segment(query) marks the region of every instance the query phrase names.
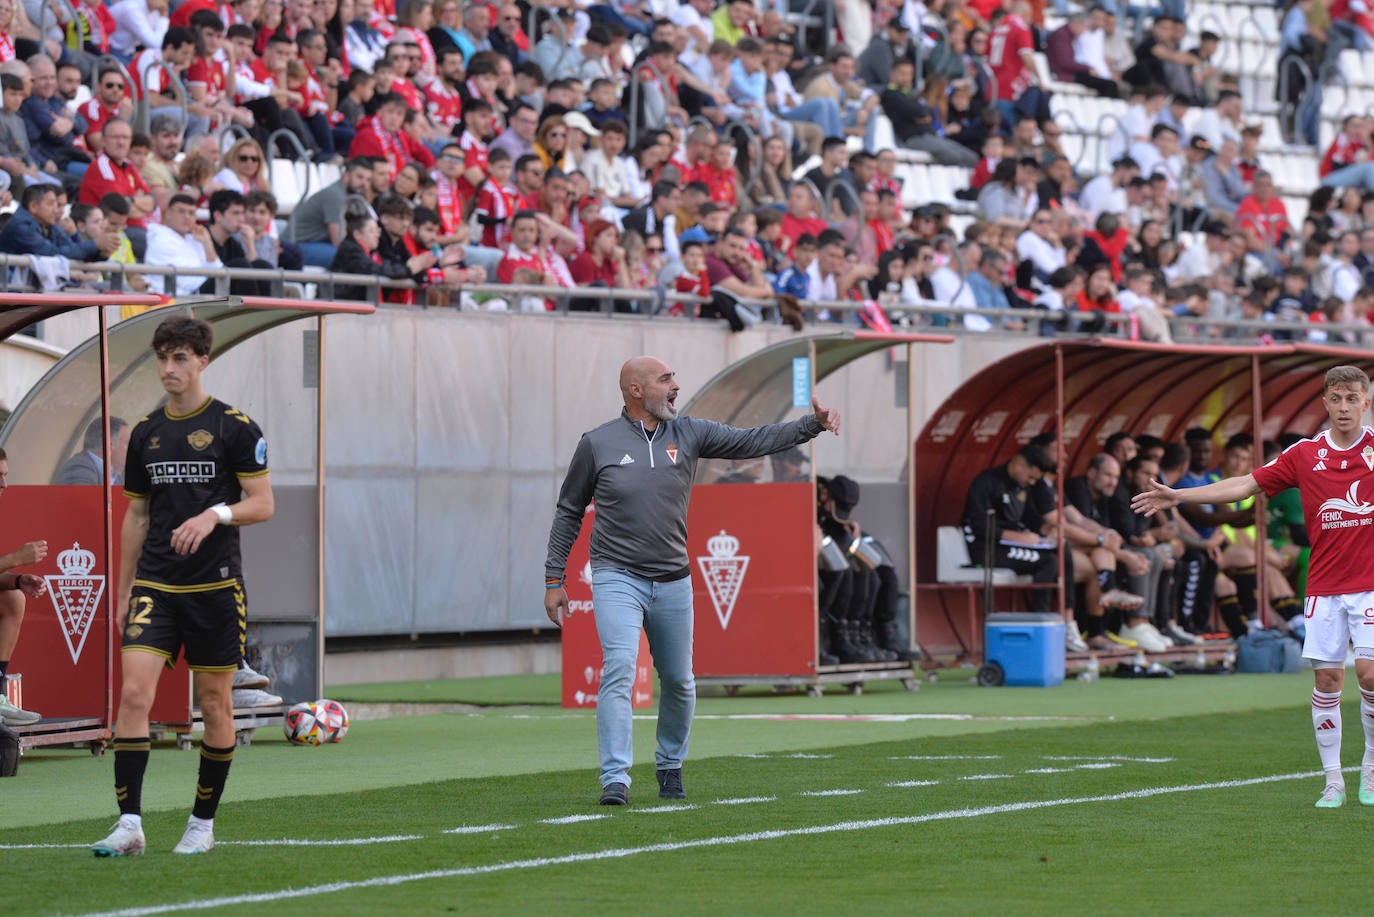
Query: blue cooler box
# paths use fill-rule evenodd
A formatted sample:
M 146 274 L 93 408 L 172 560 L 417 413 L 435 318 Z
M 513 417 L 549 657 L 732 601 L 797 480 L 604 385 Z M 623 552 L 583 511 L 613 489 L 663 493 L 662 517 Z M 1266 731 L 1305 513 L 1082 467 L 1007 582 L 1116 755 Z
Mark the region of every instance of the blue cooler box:
M 985 620 L 986 662 L 999 665 L 1005 674 L 1004 684 L 1010 686 L 1057 686 L 1063 683 L 1065 675 L 1065 629 L 1063 621 L 1058 615 L 1051 613 L 1000 612 L 991 614 Z

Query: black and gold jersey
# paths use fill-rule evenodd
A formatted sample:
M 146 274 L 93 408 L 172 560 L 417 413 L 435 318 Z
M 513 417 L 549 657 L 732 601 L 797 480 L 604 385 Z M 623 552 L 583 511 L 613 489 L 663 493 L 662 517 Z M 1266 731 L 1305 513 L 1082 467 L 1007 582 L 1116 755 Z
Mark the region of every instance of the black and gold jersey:
M 165 407 L 140 420 L 132 430 L 126 463 L 124 489 L 127 496 L 149 500 L 149 527 L 136 574 L 137 580 L 155 586 L 203 588 L 217 586 L 241 576 L 239 532 L 235 526 L 216 526 L 194 554 L 177 555 L 170 546 L 171 533 L 186 520 L 219 503 L 234 504 L 242 498 L 239 479 L 268 475 L 266 444 L 259 426 L 244 413 L 212 397 L 191 414 L 174 415 Z

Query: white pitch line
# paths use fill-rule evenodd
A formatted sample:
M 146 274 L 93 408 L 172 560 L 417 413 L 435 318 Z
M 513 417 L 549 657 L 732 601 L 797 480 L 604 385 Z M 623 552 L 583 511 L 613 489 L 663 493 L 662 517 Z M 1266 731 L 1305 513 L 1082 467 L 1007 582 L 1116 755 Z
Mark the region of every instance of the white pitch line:
M 78 849 L 89 848 L 90 844 L 65 844 L 43 843 L 34 843 L 30 844 L 0 844 L 0 850 L 28 850 L 51 849 Z
M 289 846 L 312 847 L 361 846 L 379 843 L 389 843 L 410 841 L 424 839 L 425 835 L 394 835 L 378 837 L 342 839 L 321 839 L 317 840 L 305 839 L 234 840 L 217 842 L 218 846 Z
M 487 825 L 467 826 L 461 826 L 449 829 L 444 829 L 441 833 L 461 835 L 484 833 L 514 829 L 520 826 L 515 825 L 494 824 Z
M 1171 757 L 1137 757 L 1118 755 L 1084 756 L 1054 756 L 1047 755 L 1041 756 L 1044 760 L 1057 761 L 1111 761 L 1133 763 L 1170 763 L 1176 760 Z
M 920 815 L 888 817 L 792 828 L 611 849 L 404 874 L 237 895 L 92 913 L 86 917 L 141 917 L 174 912 L 256 904 L 364 888 L 392 887 L 419 881 L 455 878 L 624 858 L 641 855 L 707 847 L 719 847 L 796 837 L 856 832 L 932 822 L 975 818 L 1067 806 L 1150 798 L 1170 794 L 1230 789 L 1321 777 L 1320 770 L 1207 783 L 1150 788 L 1094 796 L 1018 802 L 983 807 L 954 809 Z
M 1012 779 L 1015 775 L 1007 774 L 977 774 L 973 775 L 967 775 L 959 777 L 960 780 L 965 781 L 1000 780 L 1001 779 Z
M 892 788 L 909 788 L 939 785 L 940 781 L 936 780 L 909 780 L 903 781 L 889 782 L 886 786 Z
M 687 804 L 673 805 L 669 804 L 643 808 L 637 808 L 633 811 L 637 814 L 651 814 L 662 813 L 683 812 L 692 810 L 698 807 L 693 804 Z
M 908 756 L 891 756 L 889 760 L 932 761 L 986 760 L 1000 760 L 1002 756 L 998 755 L 912 755 Z
M 727 798 L 714 800 L 712 804 L 719 805 L 735 805 L 761 803 L 776 801 L 776 796 L 755 796 L 751 797 Z
M 826 797 L 856 795 L 865 792 L 861 789 L 843 788 L 816 791 L 807 791 L 799 793 L 798 795 L 812 797 Z
M 577 823 L 603 819 L 611 817 L 609 814 L 576 814 L 567 816 L 546 819 L 542 819 L 540 823 L 557 825 Z

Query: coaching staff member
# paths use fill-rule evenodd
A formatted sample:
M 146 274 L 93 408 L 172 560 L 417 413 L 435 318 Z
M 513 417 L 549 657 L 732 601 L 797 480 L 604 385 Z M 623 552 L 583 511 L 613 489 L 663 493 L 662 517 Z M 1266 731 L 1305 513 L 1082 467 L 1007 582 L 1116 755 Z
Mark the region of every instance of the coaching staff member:
M 587 504 L 597 503 L 590 543 L 594 612 L 605 665 L 596 709 L 602 805 L 626 805 L 630 783 L 632 710 L 631 695 L 640 630 L 646 633 L 661 683 L 656 759 L 660 798 L 685 798 L 680 767 L 686 754 L 696 698 L 692 662 L 693 607 L 687 541 L 687 510 L 697 460 L 711 458 L 742 459 L 769 455 L 809 441 L 825 429 L 839 434 L 839 413 L 812 400 L 813 414 L 788 422 L 745 430 L 677 414 L 675 403 L 679 390 L 674 371 L 658 359 L 643 356 L 624 363 L 618 380 L 625 404 L 621 416 L 583 435 L 574 453 L 558 499 L 547 551 L 545 611 L 560 626 L 569 604 L 564 584 L 567 558 L 579 532 Z
M 194 676 L 205 723 L 194 806 L 185 832 L 173 853 L 202 854 L 214 846 L 213 821 L 234 753 L 235 735 L 231 702 L 232 678 L 242 659 L 246 606 L 237 527 L 270 520 L 274 509 L 264 437 L 257 424 L 241 412 L 203 392 L 201 374 L 209 362 L 214 333 L 207 322 L 184 315 L 164 320 L 151 340 L 159 377 L 168 396 L 166 405 L 139 421 L 131 434 L 125 469 L 125 492 L 130 501 L 122 525 L 116 626 L 122 631 L 122 685 L 114 748 L 115 793 L 121 815 L 111 834 L 91 847 L 98 857 L 142 855 L 146 842 L 141 824 L 141 788 L 149 754 L 149 716 L 161 671 L 183 650 Z

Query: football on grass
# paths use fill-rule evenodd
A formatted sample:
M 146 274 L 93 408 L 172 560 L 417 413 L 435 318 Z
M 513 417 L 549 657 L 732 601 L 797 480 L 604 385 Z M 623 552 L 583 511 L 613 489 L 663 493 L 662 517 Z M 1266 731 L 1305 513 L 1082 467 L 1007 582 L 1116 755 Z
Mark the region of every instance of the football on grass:
M 318 712 L 318 718 L 325 735 L 326 741 L 336 743 L 342 740 L 347 733 L 349 724 L 349 718 L 346 709 L 337 701 L 326 699 L 321 699 L 314 702 Z
M 292 706 L 288 711 L 283 723 L 283 729 L 288 740 L 295 744 L 317 746 L 328 740 L 324 719 L 324 713 L 317 704 L 310 702 L 301 702 Z

